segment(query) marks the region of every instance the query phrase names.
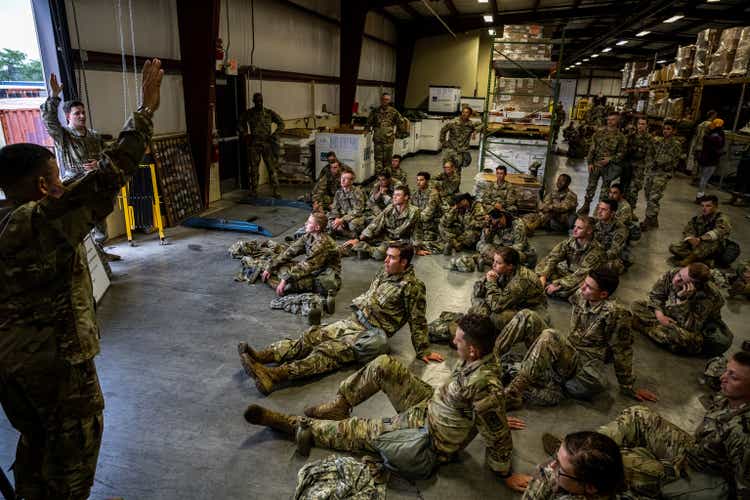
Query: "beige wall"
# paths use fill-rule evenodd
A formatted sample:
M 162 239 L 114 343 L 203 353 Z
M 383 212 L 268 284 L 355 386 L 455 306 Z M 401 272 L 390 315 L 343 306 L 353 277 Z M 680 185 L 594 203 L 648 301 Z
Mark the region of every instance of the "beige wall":
M 479 40 L 479 48 L 477 68 L 477 97 L 486 97 L 487 89 L 487 81 L 489 72 L 490 50 L 490 38 L 486 35 L 482 35 Z
M 406 97 L 406 107 L 418 107 L 427 99 L 430 85 L 461 86 L 463 96 L 472 96 L 476 87 L 479 95 L 483 95 L 486 91 L 486 75 L 487 69 L 484 69 L 484 79 L 478 83 L 478 61 L 481 57 L 479 36 L 475 33 L 458 35 L 456 39 L 449 35 L 417 39 L 415 46 Z M 489 48 L 488 46 L 484 57 L 486 67 Z

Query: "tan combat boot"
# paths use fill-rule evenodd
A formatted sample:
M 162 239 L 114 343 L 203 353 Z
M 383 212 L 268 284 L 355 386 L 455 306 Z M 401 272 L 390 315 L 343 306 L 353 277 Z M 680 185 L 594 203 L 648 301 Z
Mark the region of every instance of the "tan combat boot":
M 238 345 L 238 355 L 247 354 L 253 359 L 261 363 L 266 364 L 275 362 L 275 357 L 273 351 L 266 349 L 256 351 L 245 342 L 240 342 Z
M 284 433 L 290 436 L 294 437 L 297 431 L 300 418 L 292 415 L 288 415 L 270 410 L 256 404 L 251 404 L 246 409 L 244 413 L 244 417 L 246 421 L 252 424 L 264 426 L 271 428 Z
M 529 385 L 528 379 L 524 375 L 518 374 L 505 389 L 506 405 L 506 411 L 511 410 L 516 410 L 522 408 L 523 404 L 523 393 Z
M 317 419 L 334 420 L 343 420 L 350 417 L 352 407 L 341 394 L 337 394 L 334 400 L 316 405 L 307 407 L 304 412 L 306 416 Z
M 245 371 L 248 375 L 256 380 L 256 387 L 263 395 L 268 395 L 275 390 L 277 385 L 282 382 L 287 381 L 289 377 L 287 368 L 285 366 L 275 367 L 267 367 L 252 358 L 247 354 L 240 355 L 242 365 Z

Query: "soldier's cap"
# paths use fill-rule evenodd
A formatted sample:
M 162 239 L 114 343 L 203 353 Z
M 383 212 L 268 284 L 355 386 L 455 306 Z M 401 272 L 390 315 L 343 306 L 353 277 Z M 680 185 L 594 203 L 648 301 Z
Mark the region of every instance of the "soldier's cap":
M 453 201 L 452 199 L 454 205 L 459 203 L 464 200 L 468 200 L 470 204 L 474 201 L 474 197 L 471 194 L 467 193 L 460 193 L 455 195 L 454 194 Z

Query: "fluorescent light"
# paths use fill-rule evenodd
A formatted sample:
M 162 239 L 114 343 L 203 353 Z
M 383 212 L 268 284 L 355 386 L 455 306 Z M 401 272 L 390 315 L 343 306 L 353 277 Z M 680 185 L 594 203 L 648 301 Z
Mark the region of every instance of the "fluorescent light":
M 611 51 L 613 49 L 610 47 L 606 47 L 608 48 L 604 48 L 601 52 L 602 53 L 606 53 Z
M 589 60 L 589 58 L 585 58 L 581 61 L 586 62 L 590 61 Z
M 707 0 L 708 3 L 713 3 L 718 2 L 721 0 Z
M 576 62 L 575 65 L 578 66 L 582 64 L 581 62 Z
M 663 21 L 663 23 L 673 23 L 683 18 L 684 16 L 685 15 L 677 14 Z
M 490 28 L 489 30 L 488 28 L 488 31 L 489 35 L 494 36 L 496 33 L 495 29 Z
M 651 33 L 650 31 L 644 30 L 645 31 L 641 31 L 634 36 L 638 37 L 642 37 L 647 35 Z
M 478 3 L 487 3 L 490 1 L 488 0 L 478 0 Z
M 484 21 L 489 23 L 493 22 L 493 16 L 491 15 L 484 15 L 483 17 Z
M 617 46 L 622 46 L 630 42 L 627 40 L 621 40 L 616 43 Z
M 600 54 L 593 54 L 589 57 L 594 58 L 596 58 L 600 56 Z
M 667 60 L 661 59 L 663 60 L 659 60 L 658 59 L 657 64 L 663 64 L 667 62 Z

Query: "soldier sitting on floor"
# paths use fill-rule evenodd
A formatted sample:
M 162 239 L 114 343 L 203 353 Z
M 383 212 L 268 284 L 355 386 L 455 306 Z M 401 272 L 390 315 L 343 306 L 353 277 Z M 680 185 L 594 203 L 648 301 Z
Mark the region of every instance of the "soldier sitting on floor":
M 524 400 L 533 404 L 549 406 L 558 404 L 566 395 L 580 399 L 591 399 L 607 389 L 608 385 L 605 362 L 610 352 L 613 358 L 616 376 L 622 393 L 640 400 L 655 401 L 656 395 L 644 389 L 634 389 L 632 338 L 629 312 L 612 297 L 619 283 L 619 276 L 606 266 L 588 273 L 581 287 L 570 299 L 572 309 L 570 334 L 566 334 L 554 329 L 547 329 L 541 332 L 526 331 L 526 335 L 538 336 L 521 362 L 517 374 L 506 389 L 509 408 L 519 407 Z M 505 337 L 521 339 L 510 322 L 499 335 L 498 342 L 506 344 Z
M 731 332 L 721 319 L 721 310 L 724 300 L 719 290 L 711 280 L 710 269 L 703 263 L 693 263 L 685 267 L 668 271 L 655 283 L 649 294 L 648 300 L 635 301 L 631 307 L 634 317 L 633 326 L 659 344 L 676 353 L 685 354 L 701 354 L 712 356 L 720 354 L 727 350 L 731 344 L 733 336 Z
M 425 315 L 426 304 L 424 283 L 416 277 L 411 262 L 414 252 L 413 247 L 405 242 L 391 242 L 388 246 L 383 270 L 376 276 L 367 291 L 352 301 L 354 312 L 349 318 L 320 326 L 311 327 L 299 338 L 278 341 L 257 352 L 243 341 L 238 346 L 241 362 L 247 374 L 255 379 L 258 390 L 266 395 L 278 388 L 279 384 L 292 380 L 298 380 L 333 371 L 345 365 L 356 362 L 365 363 L 380 354 L 388 352 L 388 339 L 406 324 L 410 326 L 412 341 L 417 357 L 426 363 L 430 361 L 444 361 L 441 355 L 428 351 L 429 344 Z M 277 363 L 278 367 L 266 367 L 270 363 Z
M 393 191 L 392 181 L 390 173 L 385 171 L 377 175 L 377 181 L 371 191 L 367 201 L 367 206 L 370 212 L 374 216 L 379 215 L 386 207 L 390 205 L 392 201 Z
M 360 187 L 353 185 L 355 174 L 352 169 L 348 167 L 344 167 L 340 177 L 340 188 L 336 191 L 330 211 L 328 214 L 328 230 L 335 236 L 354 237 L 360 233 L 365 226 L 365 211 L 366 205 L 365 196 Z
M 604 252 L 604 257 L 606 264 L 619 274 L 623 273 L 625 269 L 624 257 L 627 246 L 628 236 L 627 228 L 614 218 L 618 206 L 618 202 L 610 199 L 600 200 L 596 209 L 597 221 L 594 228 L 594 240 L 600 244 Z
M 482 204 L 474 199 L 468 192 L 453 197 L 453 203 L 451 207 L 442 217 L 439 224 L 439 230 L 441 238 L 445 246 L 444 255 L 450 255 L 455 251 L 466 250 L 473 251 L 480 237 L 485 219 L 485 214 Z
M 507 167 L 500 165 L 495 168 L 496 176 L 496 182 L 491 183 L 481 194 L 480 199 L 484 206 L 487 212 L 493 209 L 504 210 L 516 214 L 518 194 L 516 188 L 509 182 L 505 180 L 507 173 Z
M 298 450 L 306 455 L 312 445 L 346 451 L 378 453 L 402 475 L 408 478 L 426 478 L 439 464 L 452 461 L 479 433 L 484 437 L 486 465 L 501 477 L 508 477 L 511 472 L 512 441 L 510 429 L 524 429 L 524 421 L 506 416 L 502 386 L 498 378 L 499 368 L 492 352 L 495 334 L 488 319 L 477 315 L 466 315 L 459 322 L 455 338 L 459 360 L 445 384 L 435 388 L 417 377 L 398 359 L 382 354 L 342 382 L 333 401 L 306 408 L 305 414 L 311 418 L 281 414 L 256 405 L 249 405 L 244 414 L 245 419 L 252 424 L 270 427 L 296 439 Z M 381 391 L 385 394 L 398 414 L 390 418 L 366 418 L 350 416 L 352 409 Z
M 720 257 L 731 231 L 731 224 L 728 216 L 718 210 L 718 198 L 714 195 L 707 195 L 700 198 L 701 214 L 693 217 L 684 228 L 683 233 L 684 239 L 670 245 L 669 250 L 674 256 L 677 264 L 682 266 L 695 262 L 704 262 L 713 266 L 714 260 Z
M 573 235 L 555 246 L 548 255 L 535 269 L 545 290 L 548 295 L 566 299 L 576 291 L 590 270 L 599 267 L 605 260 L 605 254 L 600 244 L 593 239 L 594 220 L 587 216 L 580 216 L 576 219 L 573 229 Z
M 529 236 L 538 228 L 546 229 L 557 232 L 562 232 L 567 233 L 574 224 L 576 217 L 577 195 L 569 189 L 571 178 L 568 174 L 561 174 L 557 177 L 555 189 L 548 192 L 539 207 L 539 212 L 526 215 L 524 218 Z
M 519 310 L 526 309 L 536 311 L 548 325 L 547 301 L 544 289 L 533 271 L 520 265 L 520 257 L 517 251 L 509 247 L 502 247 L 495 251 L 492 267 L 481 280 L 475 281 L 471 300 L 472 304 L 468 312 L 488 316 L 498 332 L 516 315 Z M 464 314 L 445 311 L 437 319 L 428 324 L 430 342 L 445 342 L 450 340 L 455 332 L 456 321 Z
M 614 215 L 615 219 L 626 227 L 628 231 L 628 241 L 638 241 L 641 237 L 641 232 L 637 217 L 634 214 L 630 204 L 623 194 L 621 184 L 615 183 L 610 186 L 609 193 L 609 198 L 617 202 L 617 209 Z
M 460 172 L 458 172 L 455 163 L 449 159 L 443 162 L 443 171 L 435 177 L 436 185 L 439 189 L 444 200 L 448 200 L 459 191 L 461 180 Z
M 420 210 L 419 222 L 414 233 L 413 241 L 419 255 L 428 255 L 434 252 L 442 252 L 443 246 L 440 240 L 438 229 L 439 220 L 442 216 L 442 202 L 439 189 L 430 182 L 431 175 L 427 172 L 419 172 L 416 177 L 416 183 L 417 189 L 413 194 L 411 198 L 411 203 Z
M 747 259 L 735 268 L 733 275 L 729 279 L 730 288 L 729 293 L 730 296 L 742 296 L 746 298 L 750 298 L 750 259 Z
M 342 165 L 336 157 L 335 153 L 332 151 L 328 153 L 328 166 L 322 170 L 319 177 L 312 190 L 311 197 L 313 210 L 318 211 L 327 211 L 330 207 L 336 191 L 340 185 L 340 177 L 342 169 Z
M 346 255 L 355 250 L 361 259 L 370 257 L 376 260 L 382 260 L 385 256 L 389 241 L 410 239 L 419 221 L 419 209 L 410 204 L 410 188 L 406 185 L 400 185 L 394 189 L 392 203 L 381 212 L 361 233 L 359 239 L 350 239 L 342 245 L 341 251 Z
M 406 174 L 401 167 L 402 156 L 397 154 L 392 156 L 389 170 L 388 171 L 391 177 L 392 182 L 394 186 L 398 184 L 408 184 L 408 179 Z

